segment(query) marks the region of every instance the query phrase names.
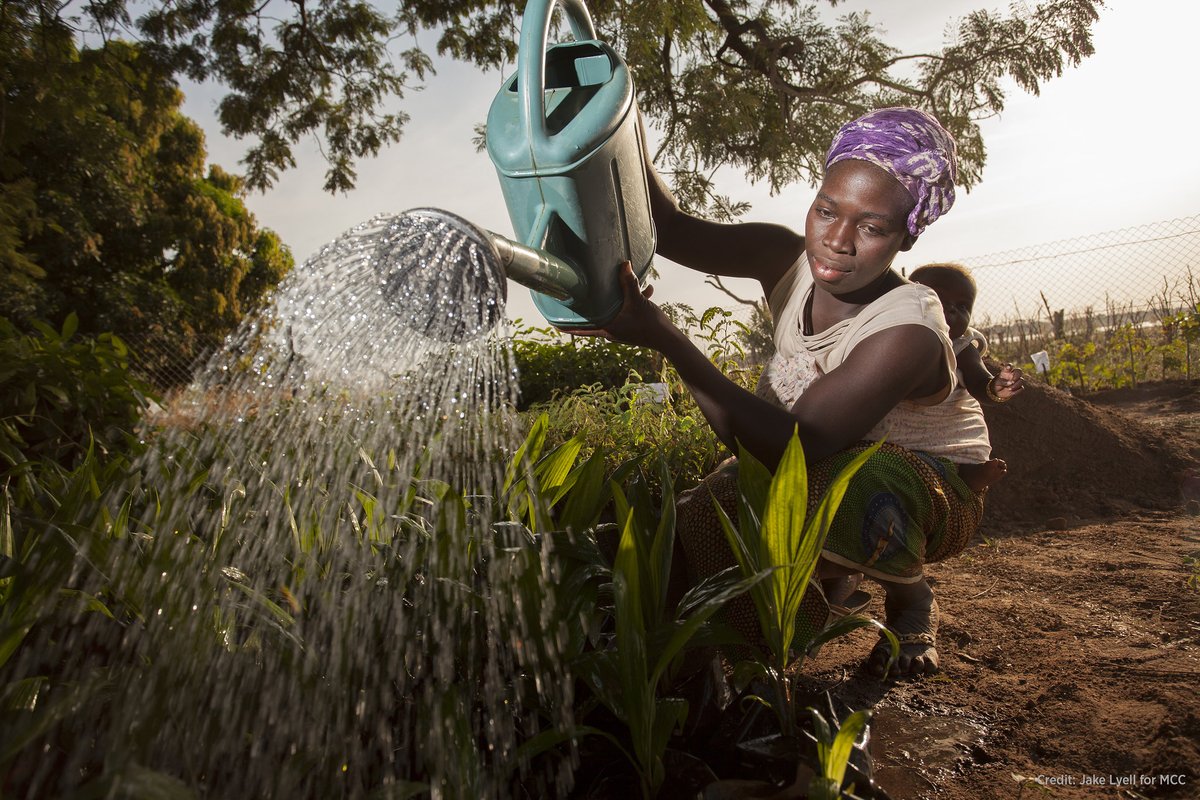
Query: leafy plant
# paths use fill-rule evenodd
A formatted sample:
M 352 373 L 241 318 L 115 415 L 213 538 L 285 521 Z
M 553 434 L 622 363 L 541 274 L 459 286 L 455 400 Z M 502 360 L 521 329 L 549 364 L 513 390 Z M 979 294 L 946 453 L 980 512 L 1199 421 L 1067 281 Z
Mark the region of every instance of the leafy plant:
M 621 532 L 613 571 L 615 632 L 607 647 L 586 654 L 578 660 L 579 673 L 598 698 L 628 729 L 628 745 L 621 748 L 638 771 L 643 797 L 655 797 L 665 778 L 663 757 L 673 732 L 685 722 L 688 712 L 688 701 L 660 693 L 685 649 L 698 641 L 713 643 L 721 637 L 706 624 L 725 603 L 766 577 L 765 573 L 739 577 L 733 569 L 717 575 L 686 592 L 674 609 L 668 608 L 668 586 L 675 534 L 674 494 L 665 462 L 660 461 L 662 500 L 656 525 L 648 516 L 648 496 L 633 483 L 634 494 L 629 499 L 617 484 L 611 485 Z
M 591 387 L 576 390 L 552 403 L 536 407 L 535 413 L 547 415 L 547 442 L 556 444 L 577 437 L 583 444 L 582 454 L 602 453 L 606 467 L 610 472 L 648 452 L 660 453 L 667 461 L 676 486 L 686 488 L 696 483 L 720 462 L 724 451 L 691 398 L 671 396 L 662 402 L 646 402 L 640 394 L 641 385 L 634 383 L 614 389 Z
M 856 747 L 861 747 L 864 743 L 860 742 L 867 730 L 870 714 L 869 710 L 860 710 L 850 715 L 833 731 L 828 721 L 815 709 L 810 709 L 817 749 L 817 758 L 820 770 L 811 780 L 808 789 L 808 800 L 836 800 L 843 796 L 842 788 L 852 753 Z
M 1095 342 L 1087 342 L 1081 345 L 1070 342 L 1063 342 L 1057 351 L 1051 358 L 1051 368 L 1047 377 L 1050 382 L 1059 386 L 1077 386 L 1081 393 L 1087 392 L 1095 379 L 1090 376 L 1091 370 L 1089 363 L 1095 356 L 1097 350 Z
M 126 348 L 118 337 L 106 334 L 90 339 L 76 337 L 77 319 L 72 313 L 59 330 L 35 321 L 36 334 L 25 334 L 0 317 L 0 669 L 6 665 L 36 627 L 48 621 L 97 614 L 113 619 L 122 611 L 113 603 L 116 594 L 98 566 L 104 562 L 103 548 L 93 549 L 93 539 L 121 535 L 127 525 L 129 506 L 119 504 L 114 514 L 104 504 L 107 487 L 121 483 L 128 467 L 127 454 L 137 448 L 132 432 L 145 402 L 147 387 L 130 374 Z M 47 674 L 22 676 L 3 690 L 11 696 L 14 687 L 39 687 L 14 715 L 34 721 L 41 719 L 32 711 L 37 695 L 50 688 Z M 8 760 L 0 757 L 0 770 Z
M 513 345 L 522 391 L 521 407 L 531 416 L 548 414 L 547 443 L 556 445 L 578 437 L 583 443 L 582 453 L 604 452 L 609 470 L 649 452 L 662 453 L 669 463 L 676 486 L 681 489 L 695 485 L 727 455 L 672 366 L 652 352 L 589 338 L 567 339 L 559 330 L 527 327 L 520 329 Z M 664 310 L 705 349 L 711 361 L 747 389 L 758 380 L 758 364 L 742 344 L 746 337 L 746 326 L 722 308 L 709 308 L 700 315 L 685 304 L 664 305 Z M 655 390 L 648 389 L 644 380 L 655 380 Z
M 1122 377 L 1118 378 L 1117 387 L 1128 384 L 1134 387 L 1138 385 L 1139 375 L 1144 376 L 1144 372 L 1138 368 L 1150 349 L 1147 337 L 1143 335 L 1141 328 L 1132 322 L 1125 322 L 1109 335 L 1109 344 L 1114 354 L 1119 354 L 1124 363 L 1122 373 Z
M 0 464 L 7 477 L 21 483 L 29 465 L 48 461 L 69 469 L 79 463 L 91 449 L 101 456 L 128 445 L 150 389 L 129 372 L 128 351 L 121 339 L 109 333 L 90 338 L 75 338 L 79 320 L 70 313 L 59 330 L 39 321 L 33 323 L 36 333 L 24 334 L 6 319 L 0 317 Z
M 554 448 L 543 458 L 542 451 L 546 443 L 548 417 L 543 413 L 536 419 L 524 441 L 507 467 L 502 488 L 502 498 L 510 515 L 516 519 L 525 519 L 530 531 L 535 533 L 549 529 L 551 523 L 548 516 L 549 510 L 571 490 L 582 471 L 572 471 L 583 442 L 576 436 Z
M 512 342 L 513 354 L 517 369 L 520 395 L 519 408 L 524 409 L 568 395 L 578 389 L 586 387 L 600 390 L 624 386 L 633 374 L 639 377 L 657 375 L 662 369 L 662 358 L 650 350 L 611 343 L 599 338 L 570 336 L 552 327 L 519 326 L 514 332 Z
M 1200 316 L 1194 279 L 1189 269 L 1183 290 L 1164 281 L 1163 288 L 1145 303 L 1119 303 L 1109 298 L 1100 314 L 1091 305 L 1076 313 L 1062 317 L 1054 311 L 1051 325 L 1043 322 L 1041 310 L 1032 320 L 1018 312 L 1016 316 L 997 320 L 981 317 L 977 324 L 989 340 L 989 357 L 997 363 L 1011 362 L 1022 366 L 1031 376 L 1038 374 L 1030 364 L 1029 353 L 1043 349 L 1050 354 L 1050 368 L 1043 378 L 1056 386 L 1081 392 L 1134 386 L 1142 382 L 1180 378 L 1191 381 L 1194 345 L 1200 333 Z
M 1184 566 L 1185 570 L 1188 574 L 1185 580 L 1185 585 L 1195 591 L 1200 592 L 1200 551 L 1197 551 L 1184 557 Z
M 1191 365 L 1192 361 L 1192 351 L 1200 337 L 1200 306 L 1194 306 L 1189 311 L 1180 312 L 1177 323 L 1181 341 L 1184 348 L 1184 377 L 1187 381 L 1192 379 Z
M 798 433 L 794 433 L 773 477 L 763 464 L 743 449 L 738 461 L 738 525 L 734 525 L 720 505 L 716 504 L 718 515 L 743 576 L 753 576 L 766 571 L 769 577 L 749 588 L 765 644 L 770 654 L 770 663 L 751 662 L 743 671 L 744 678 L 757 673 L 769 680 L 774 689 L 772 704 L 785 734 L 795 735 L 796 721 L 791 705 L 791 683 L 785 672 L 795 653 L 804 654 L 814 646 L 865 624 L 883 628 L 875 621 L 851 615 L 812 635 L 797 631 L 797 615 L 814 574 L 828 530 L 852 477 L 878 448 L 878 443 L 860 453 L 835 477 L 810 515 L 806 461 Z
M 242 452 L 217 443 L 220 431 L 200 430 L 183 438 L 152 438 L 157 457 L 134 468 L 122 459 L 99 463 L 94 449 L 72 470 L 36 471 L 37 507 L 6 486 L 0 497 L 0 718 L 0 777 L 17 797 L 47 768 L 43 748 L 86 765 L 86 773 L 58 770 L 61 786 L 101 794 L 145 780 L 196 787 L 193 771 L 243 752 L 247 740 L 238 727 L 281 699 L 294 721 L 255 746 L 280 757 L 274 781 L 303 780 L 329 794 L 353 786 L 395 797 L 436 779 L 451 796 L 484 796 L 520 759 L 520 737 L 566 729 L 571 707 L 557 687 L 569 687 L 557 648 L 571 638 L 557 606 L 547 549 L 527 527 L 515 522 L 488 527 L 483 513 L 502 504 L 399 468 L 395 454 L 365 452 L 330 476 L 326 466 L 304 456 L 314 444 L 297 435 Z M 344 705 L 346 686 L 375 687 L 378 705 L 345 743 L 346 754 L 331 754 L 310 731 L 356 723 L 321 717 Z M 168 721 L 182 691 L 190 692 L 189 707 L 228 702 L 220 723 L 199 725 L 186 741 Z M 564 497 L 564 507 L 579 520 L 595 520 L 602 494 L 586 498 L 599 458 L 569 473 L 580 494 Z M 521 715 L 511 744 L 484 749 L 478 719 Z M 330 658 L 323 637 L 345 621 L 358 637 Z M 560 487 L 535 465 L 516 490 L 538 497 L 539 479 L 555 493 Z M 399 755 L 389 747 L 411 729 L 430 732 L 420 748 Z M 295 468 L 287 485 L 275 481 L 267 465 L 285 457 Z M 269 675 L 298 692 L 264 692 L 255 675 Z M 501 686 L 498 665 L 520 662 L 525 669 Z M 529 698 L 545 696 L 550 705 L 538 727 Z M 229 774 L 206 776 L 207 789 L 224 795 Z M 399 649 L 407 650 L 402 670 L 377 667 Z M 148 684 L 160 688 L 141 707 L 127 701 Z M 171 765 L 167 773 L 128 771 L 127 766 Z M 161 682 L 182 670 L 186 677 L 179 688 Z M 538 459 L 545 466 L 565 461 L 551 451 Z M 534 675 L 557 688 L 533 691 Z M 411 643 L 440 641 L 440 648 L 412 647 Z M 90 654 L 80 641 L 104 645 Z M 347 770 L 329 769 L 335 756 Z M 522 513 L 543 507 L 537 498 Z
M 750 388 L 757 378 L 759 369 L 773 351 L 769 318 L 764 318 L 758 305 L 752 324 L 757 324 L 758 330 L 737 319 L 730 310 L 717 306 L 710 307 L 699 314 L 687 304 L 669 304 L 662 308 L 675 324 L 688 332 L 690 338 L 704 349 L 707 356 L 724 374 L 745 387 Z

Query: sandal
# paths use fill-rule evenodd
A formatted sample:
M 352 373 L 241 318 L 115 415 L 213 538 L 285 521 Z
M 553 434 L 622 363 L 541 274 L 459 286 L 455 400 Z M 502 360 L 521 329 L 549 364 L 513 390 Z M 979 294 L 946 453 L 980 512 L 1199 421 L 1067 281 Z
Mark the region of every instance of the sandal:
M 930 674 L 939 670 L 936 633 L 939 623 L 939 608 L 935 598 L 930 609 L 929 620 L 932 631 L 895 634 L 902 652 L 905 647 L 919 646 L 932 652 L 931 660 L 934 666 L 934 670 L 919 673 L 919 675 Z M 882 653 L 884 660 L 883 678 L 887 678 L 895 665 L 892 659 L 891 647 L 888 639 L 882 633 L 867 659 L 868 666 Z M 891 677 L 917 677 L 910 671 L 895 674 Z

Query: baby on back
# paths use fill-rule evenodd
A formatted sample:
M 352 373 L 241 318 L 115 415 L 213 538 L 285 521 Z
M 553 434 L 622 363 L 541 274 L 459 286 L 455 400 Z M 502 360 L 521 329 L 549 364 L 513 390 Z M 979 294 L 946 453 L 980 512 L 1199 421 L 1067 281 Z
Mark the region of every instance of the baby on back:
M 1006 403 L 1024 389 L 1022 370 L 1006 363 L 997 375 L 993 375 L 984 363 L 982 356 L 986 353 L 987 343 L 982 334 L 969 326 L 978 289 L 969 269 L 951 262 L 920 266 L 908 276 L 910 281 L 927 286 L 937 294 L 942 304 L 956 358 L 957 385 L 953 392 L 963 394 L 957 401 L 969 405 L 968 395 L 976 401 L 982 417 L 981 403 Z M 978 464 L 959 464 L 959 474 L 970 488 L 978 493 L 1004 476 L 1007 468 L 1003 460 L 994 458 Z

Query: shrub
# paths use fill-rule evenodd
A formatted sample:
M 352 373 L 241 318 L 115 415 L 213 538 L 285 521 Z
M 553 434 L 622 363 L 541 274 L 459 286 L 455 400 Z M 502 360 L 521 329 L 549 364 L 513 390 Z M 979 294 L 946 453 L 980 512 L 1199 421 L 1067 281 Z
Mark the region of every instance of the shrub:
M 5 318 L 0 318 L 0 458 L 6 471 L 44 460 L 72 469 L 93 446 L 101 456 L 126 446 L 150 388 L 130 374 L 127 348 L 117 336 L 105 333 L 93 338 L 73 338 L 78 324 L 74 314 L 70 314 L 59 331 L 42 322 L 34 322 L 36 333 L 24 334 Z
M 602 452 L 609 470 L 646 453 L 657 452 L 667 464 L 677 490 L 689 489 L 730 455 L 714 434 L 673 367 L 652 351 L 609 343 L 603 339 L 575 337 L 562 341 L 568 335 L 549 329 L 523 328 L 513 342 L 521 387 L 521 408 L 533 418 L 544 412 L 549 418 L 547 441 L 556 445 L 576 436 L 582 441 L 585 453 Z M 746 326 L 718 307 L 699 314 L 686 305 L 664 306 L 664 310 L 727 376 L 749 390 L 756 383 L 761 366 L 743 346 Z M 642 381 L 661 383 L 666 389 L 666 397 L 653 397 Z M 528 339 L 529 333 L 558 338 Z
M 632 374 L 643 376 L 657 375 L 661 369 L 661 357 L 646 349 L 614 344 L 598 338 L 571 336 L 553 328 L 520 327 L 515 331 L 512 342 L 520 389 L 519 408 L 523 410 L 549 401 L 580 387 L 599 386 L 605 388 L 625 386 Z
M 685 489 L 695 485 L 729 454 L 715 436 L 693 400 L 675 379 L 664 402 L 647 401 L 641 384 L 635 383 L 607 389 L 598 384 L 581 388 L 530 410 L 529 415 L 544 414 L 549 418 L 548 441 L 557 444 L 576 437 L 582 441 L 585 453 L 602 452 L 607 470 L 612 471 L 620 464 L 650 452 L 657 452 L 666 463 L 678 489 Z

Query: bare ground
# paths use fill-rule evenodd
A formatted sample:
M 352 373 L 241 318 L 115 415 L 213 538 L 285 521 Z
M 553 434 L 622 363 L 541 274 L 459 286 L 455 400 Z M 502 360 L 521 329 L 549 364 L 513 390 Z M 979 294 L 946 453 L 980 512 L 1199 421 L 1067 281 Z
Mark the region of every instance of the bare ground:
M 874 639 L 866 632 L 826 647 L 805 671 L 811 689 L 828 689 L 841 708 L 875 707 L 872 744 L 877 783 L 894 798 L 1198 798 L 1200 789 L 1200 565 L 1200 521 L 1195 502 L 1198 481 L 1187 462 L 1200 456 L 1200 384 L 1179 382 L 1109 392 L 1084 401 L 1047 390 L 1032 393 L 1024 408 L 1013 402 L 1012 420 L 989 418 L 997 451 L 1011 462 L 1008 493 L 994 495 L 979 538 L 960 556 L 929 568 L 943 614 L 939 638 L 942 672 L 924 680 L 881 684 L 860 674 L 859 667 Z M 882 619 L 881 598 L 869 610 Z M 1082 416 L 1091 428 L 1074 429 Z

